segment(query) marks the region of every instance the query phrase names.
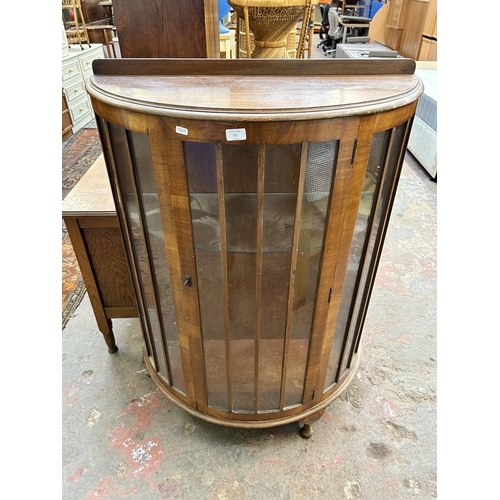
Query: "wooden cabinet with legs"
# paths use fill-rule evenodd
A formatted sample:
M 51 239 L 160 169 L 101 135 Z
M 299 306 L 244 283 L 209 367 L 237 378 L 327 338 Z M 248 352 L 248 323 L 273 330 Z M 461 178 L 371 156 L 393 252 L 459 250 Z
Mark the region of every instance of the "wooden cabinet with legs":
M 310 426 L 347 387 L 359 362 L 360 339 L 416 105 L 423 88 L 412 60 L 272 60 L 268 59 L 146 60 L 108 59 L 94 62 L 94 74 L 87 86 L 92 100 L 136 294 L 147 369 L 160 389 L 186 411 L 212 422 L 239 427 L 266 427 L 300 421 L 304 438 L 312 435 Z
M 103 156 L 101 155 L 63 201 L 62 214 L 84 281 L 99 329 L 103 335 L 110 353 L 117 350 L 112 328 L 112 318 L 120 318 L 137 317 L 137 308 L 127 260 Z

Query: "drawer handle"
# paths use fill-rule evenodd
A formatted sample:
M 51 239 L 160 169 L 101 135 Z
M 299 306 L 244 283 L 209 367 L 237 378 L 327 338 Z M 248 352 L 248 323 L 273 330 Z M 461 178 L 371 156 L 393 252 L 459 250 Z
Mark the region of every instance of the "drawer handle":
M 83 112 L 85 110 L 83 108 L 79 108 L 79 112 Z
M 74 71 L 71 69 L 69 69 L 68 72 L 71 73 Z
M 78 89 L 74 89 L 74 93 L 78 93 L 80 91 Z
M 86 63 L 87 67 L 90 63 L 88 60 Z

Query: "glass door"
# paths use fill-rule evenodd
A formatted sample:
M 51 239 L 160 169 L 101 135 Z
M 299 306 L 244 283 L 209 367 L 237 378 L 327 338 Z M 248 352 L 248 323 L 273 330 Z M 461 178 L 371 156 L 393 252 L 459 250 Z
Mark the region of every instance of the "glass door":
M 287 144 L 229 144 L 183 141 L 195 259 L 208 408 L 243 415 L 285 411 L 303 403 L 312 332 L 319 316 L 327 314 L 325 308 L 317 309 L 317 302 L 323 252 L 332 201 L 333 185 L 339 170 L 342 178 L 351 167 L 354 139 L 336 140 Z M 334 202 L 340 206 L 345 203 L 348 190 L 344 189 Z M 342 142 L 345 152 L 339 155 Z M 323 294 L 326 303 L 329 293 Z

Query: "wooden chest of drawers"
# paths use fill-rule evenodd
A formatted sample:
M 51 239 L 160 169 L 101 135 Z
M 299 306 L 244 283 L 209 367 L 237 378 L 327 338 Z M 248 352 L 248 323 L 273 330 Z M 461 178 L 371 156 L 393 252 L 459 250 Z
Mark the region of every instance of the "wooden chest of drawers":
M 62 87 L 65 94 L 71 117 L 73 124 L 73 133 L 75 133 L 95 117 L 94 116 L 89 97 L 85 89 L 85 81 L 92 73 L 92 60 L 104 57 L 103 48 L 102 44 L 91 44 L 90 47 L 87 45 L 83 45 L 83 51 L 79 46 L 63 47 L 62 56 Z

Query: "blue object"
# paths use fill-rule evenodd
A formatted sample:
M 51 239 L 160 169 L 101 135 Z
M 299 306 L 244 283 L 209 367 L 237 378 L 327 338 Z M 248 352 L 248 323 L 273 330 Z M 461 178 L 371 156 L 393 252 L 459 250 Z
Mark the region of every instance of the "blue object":
M 227 32 L 231 31 L 222 24 L 222 19 L 227 16 L 231 9 L 231 6 L 228 4 L 226 0 L 218 0 L 218 7 L 219 29 L 219 33 L 229 33 Z
M 371 5 L 370 13 L 369 17 L 372 19 L 378 11 L 384 4 L 384 2 L 380 1 L 373 1 Z

